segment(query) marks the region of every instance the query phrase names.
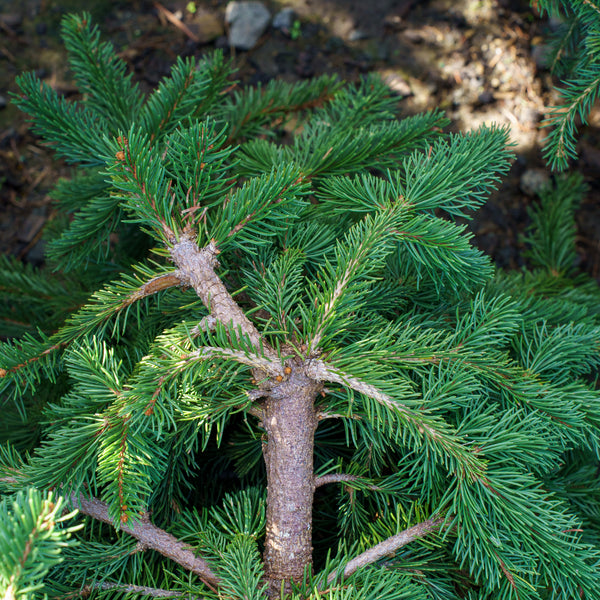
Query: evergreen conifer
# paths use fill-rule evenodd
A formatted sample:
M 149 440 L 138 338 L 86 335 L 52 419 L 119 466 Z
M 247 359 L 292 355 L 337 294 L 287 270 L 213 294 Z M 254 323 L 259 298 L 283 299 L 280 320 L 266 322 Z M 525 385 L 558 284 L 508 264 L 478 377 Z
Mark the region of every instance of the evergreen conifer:
M 489 126 L 467 134 L 444 134 L 445 117 L 437 111 L 400 120 L 396 100 L 375 76 L 349 87 L 325 77 L 293 85 L 275 82 L 258 89 L 231 90 L 231 67 L 218 52 L 199 63 L 181 59 L 154 92 L 145 98 L 85 14 L 64 18 L 63 33 L 82 101 L 66 101 L 30 73 L 20 76 L 18 106 L 31 115 L 35 130 L 78 170 L 53 193 L 64 217 L 53 223 L 46 267 L 35 271 L 5 257 L 1 272 L 3 316 L 12 339 L 0 344 L 2 411 L 0 458 L 0 586 L 5 598 L 130 597 L 348 599 L 588 599 L 600 599 L 600 490 L 597 471 L 600 448 L 600 397 L 594 385 L 600 338 L 598 286 L 574 270 L 573 211 L 585 188 L 574 175 L 543 191 L 541 205 L 532 212 L 530 272 L 495 273 L 489 258 L 472 245 L 466 222 L 510 166 L 507 131 Z M 277 135 L 287 123 L 289 141 Z
M 543 126 L 551 128 L 547 137 L 543 156 L 553 169 L 562 170 L 567 168 L 569 159 L 576 158 L 577 120 L 585 124 L 600 90 L 600 6 L 597 2 L 588 0 L 531 0 L 541 13 L 555 19 L 557 26 L 550 37 L 546 62 L 552 73 L 561 79 L 562 87 L 558 89 L 561 102 L 552 108 Z

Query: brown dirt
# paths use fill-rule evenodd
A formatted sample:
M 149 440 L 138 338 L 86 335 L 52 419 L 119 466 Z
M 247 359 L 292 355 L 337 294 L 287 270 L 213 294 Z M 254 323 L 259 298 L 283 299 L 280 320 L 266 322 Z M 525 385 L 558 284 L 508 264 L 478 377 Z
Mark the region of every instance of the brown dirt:
M 477 243 L 503 267 L 517 268 L 523 264 L 521 234 L 527 223 L 527 208 L 534 199 L 526 184 L 533 176 L 546 176 L 540 150 L 543 139 L 539 126 L 548 107 L 557 100 L 550 74 L 538 63 L 548 25 L 536 15 L 524 0 L 290 0 L 265 3 L 273 14 L 286 5 L 295 9 L 298 23 L 290 33 L 268 29 L 254 50 L 233 53 L 241 82 L 252 84 L 280 77 L 291 82 L 323 73 L 336 73 L 345 80 L 355 80 L 365 72 L 379 72 L 402 98 L 401 105 L 407 115 L 437 107 L 445 109 L 456 130 L 467 130 L 492 121 L 510 127 L 517 157 L 509 175 L 472 224 Z M 229 52 L 225 37 L 220 34 L 226 0 L 196 1 L 196 14 L 186 11 L 186 0 L 164 0 L 163 7 L 181 17 L 189 32 L 176 27 L 154 3 L 142 1 L 6 0 L 0 6 L 0 98 L 15 90 L 14 75 L 32 69 L 53 87 L 69 96 L 76 92 L 66 67 L 64 51 L 58 33 L 60 18 L 64 12 L 90 10 L 104 37 L 112 41 L 145 89 L 151 89 L 170 67 L 177 55 L 202 55 L 217 46 Z M 69 172 L 29 131 L 24 117 L 10 104 L 0 111 L 0 252 L 13 254 L 37 265 L 42 261 L 43 227 L 54 211 L 48 193 L 57 178 Z M 600 167 L 599 110 L 594 110 L 580 138 L 580 160 L 574 165 L 590 183 L 590 191 L 578 214 L 580 267 L 600 278 L 600 191 L 596 176 Z M 217 36 L 214 40 L 195 42 L 189 34 L 197 38 Z

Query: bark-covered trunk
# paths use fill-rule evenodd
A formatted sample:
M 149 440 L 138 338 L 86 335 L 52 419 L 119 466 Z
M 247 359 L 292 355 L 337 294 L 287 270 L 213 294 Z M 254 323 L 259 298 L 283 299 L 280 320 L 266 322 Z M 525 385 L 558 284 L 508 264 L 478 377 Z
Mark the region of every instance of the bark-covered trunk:
M 292 372 L 288 379 L 275 387 L 265 402 L 263 423 L 267 433 L 267 442 L 265 448 L 265 458 L 268 482 L 267 503 L 267 521 L 264 560 L 265 573 L 269 586 L 269 596 L 276 596 L 281 588 L 281 581 L 301 580 L 306 566 L 312 564 L 312 509 L 314 490 L 313 462 L 314 436 L 317 424 L 315 400 L 321 386 L 304 375 L 299 367 Z

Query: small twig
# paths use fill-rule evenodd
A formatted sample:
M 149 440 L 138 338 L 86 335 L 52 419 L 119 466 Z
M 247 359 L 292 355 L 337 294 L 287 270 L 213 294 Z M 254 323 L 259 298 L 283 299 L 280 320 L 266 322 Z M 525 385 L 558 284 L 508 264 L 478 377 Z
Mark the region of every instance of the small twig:
M 177 271 L 172 271 L 155 277 L 146 282 L 130 294 L 122 304 L 121 309 L 139 300 L 162 291 L 182 284 L 182 280 Z
M 355 481 L 360 478 L 354 475 L 342 473 L 331 473 L 329 474 L 323 475 L 315 478 L 314 485 L 315 489 L 321 486 L 331 483 L 343 482 L 348 481 Z
M 161 13 L 165 18 L 179 29 L 195 42 L 200 44 L 200 38 L 194 33 L 173 13 L 167 9 L 161 4 L 155 0 L 154 5 Z
M 345 565 L 342 576 L 343 578 L 347 578 L 359 569 L 375 562 L 413 541 L 422 537 L 436 529 L 444 521 L 444 517 L 433 517 L 387 539 L 368 549 L 351 560 Z M 326 582 L 329 584 L 337 578 L 338 573 L 331 573 Z
M 207 315 L 201 319 L 198 325 L 194 327 L 191 331 L 191 336 L 195 337 L 199 336 L 201 331 L 205 332 L 214 330 L 217 322 L 218 322 L 216 318 L 211 315 Z

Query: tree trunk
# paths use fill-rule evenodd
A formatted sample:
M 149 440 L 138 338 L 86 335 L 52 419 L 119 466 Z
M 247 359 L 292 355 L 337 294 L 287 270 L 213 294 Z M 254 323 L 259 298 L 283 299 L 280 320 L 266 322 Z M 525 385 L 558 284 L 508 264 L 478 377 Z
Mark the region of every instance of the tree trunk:
M 267 440 L 264 453 L 268 480 L 267 503 L 267 520 L 264 559 L 265 573 L 269 586 L 269 597 L 279 596 L 282 581 L 286 582 L 285 589 L 289 588 L 289 580 L 302 580 L 305 568 L 312 564 L 312 509 L 314 490 L 313 460 L 314 436 L 317 425 L 315 399 L 322 386 L 305 376 L 299 368 L 292 373 L 287 380 L 275 386 L 265 402 L 263 423 L 267 433 Z

